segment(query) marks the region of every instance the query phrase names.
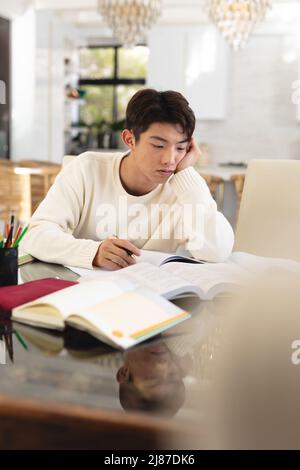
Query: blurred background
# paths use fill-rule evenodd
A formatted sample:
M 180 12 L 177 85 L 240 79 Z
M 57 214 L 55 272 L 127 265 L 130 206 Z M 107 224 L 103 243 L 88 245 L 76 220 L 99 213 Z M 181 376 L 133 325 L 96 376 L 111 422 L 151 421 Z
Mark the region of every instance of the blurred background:
M 243 183 L 243 177 L 248 161 L 254 158 L 295 159 L 300 158 L 300 78 L 299 74 L 300 36 L 300 2 L 285 0 L 138 0 L 119 0 L 115 2 L 103 0 L 2 0 L 0 6 L 0 161 L 10 161 L 22 167 L 29 166 L 28 162 L 38 162 L 53 166 L 61 164 L 64 154 L 76 155 L 87 150 L 114 151 L 121 148 L 120 131 L 124 126 L 126 103 L 137 90 L 150 86 L 161 90 L 174 89 L 184 93 L 197 117 L 196 138 L 201 146 L 203 155 L 199 171 L 205 176 L 219 207 L 234 225 Z

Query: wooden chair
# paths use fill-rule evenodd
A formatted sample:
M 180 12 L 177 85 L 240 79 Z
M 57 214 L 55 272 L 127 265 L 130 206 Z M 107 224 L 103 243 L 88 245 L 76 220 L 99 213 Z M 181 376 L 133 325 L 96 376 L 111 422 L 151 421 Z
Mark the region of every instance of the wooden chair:
M 235 220 L 235 224 L 236 224 L 238 219 L 241 201 L 244 185 L 245 179 L 245 175 L 243 174 L 240 174 L 236 175 L 231 175 L 230 180 L 234 185 L 236 196 Z
M 13 165 L 5 164 L 0 166 L 0 220 L 8 220 L 13 213 L 19 221 L 27 221 L 31 215 L 31 186 L 30 175 L 26 174 L 17 174 Z
M 46 195 L 53 183 L 56 177 L 61 169 L 61 165 L 45 162 L 29 160 L 23 160 L 18 162 L 18 166 L 26 168 L 31 168 L 39 170 L 38 174 L 31 174 L 30 177 L 31 183 L 32 211 L 34 212 Z
M 42 171 L 40 173 L 42 176 L 44 181 L 44 185 L 45 193 L 45 195 L 54 182 L 55 179 L 58 174 L 61 170 L 62 166 L 58 164 L 56 164 L 45 162 L 27 160 L 23 160 L 18 162 L 18 165 L 22 167 L 29 168 L 38 168 Z
M 201 174 L 201 171 L 200 174 L 202 177 L 206 182 L 212 195 L 216 202 L 218 207 L 221 208 L 223 207 L 224 193 L 224 182 L 223 178 L 217 176 L 205 174 Z
M 245 175 L 232 175 L 230 179 L 230 180 L 234 185 L 235 189 L 239 204 L 240 204 L 244 187 L 245 181 Z
M 10 167 L 14 166 L 15 163 L 11 160 L 5 159 L 0 159 L 0 171 L 2 167 Z

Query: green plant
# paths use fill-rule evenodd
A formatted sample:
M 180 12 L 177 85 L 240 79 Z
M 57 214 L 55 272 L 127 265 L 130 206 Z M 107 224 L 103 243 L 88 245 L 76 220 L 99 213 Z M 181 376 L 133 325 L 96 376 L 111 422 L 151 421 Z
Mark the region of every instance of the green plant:
M 125 123 L 126 123 L 125 119 L 124 119 L 110 123 L 108 123 L 108 126 L 111 131 L 114 132 L 122 131 L 125 127 Z

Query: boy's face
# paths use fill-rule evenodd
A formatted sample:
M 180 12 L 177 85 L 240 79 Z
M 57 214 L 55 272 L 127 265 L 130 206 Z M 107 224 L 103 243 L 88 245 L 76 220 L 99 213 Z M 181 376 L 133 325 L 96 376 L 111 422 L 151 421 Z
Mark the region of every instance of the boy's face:
M 140 136 L 137 142 L 133 135 L 131 152 L 134 154 L 135 162 L 139 171 L 150 181 L 156 184 L 163 184 L 174 172 L 177 166 L 185 156 L 189 148 L 190 142 L 187 138 L 186 134 L 182 132 L 180 125 L 165 123 L 154 123 L 144 132 Z
M 127 381 L 130 373 L 133 386 L 141 392 L 145 399 L 158 399 L 174 394 L 176 389 L 182 385 L 183 368 L 164 343 L 160 343 L 140 348 L 134 349 L 125 353 L 125 363 L 122 367 L 123 376 L 123 380 Z M 119 376 L 118 381 L 121 381 Z

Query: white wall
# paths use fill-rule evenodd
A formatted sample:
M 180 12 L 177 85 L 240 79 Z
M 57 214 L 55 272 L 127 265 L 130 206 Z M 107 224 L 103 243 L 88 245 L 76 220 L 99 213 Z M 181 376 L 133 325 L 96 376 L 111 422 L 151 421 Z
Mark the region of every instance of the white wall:
M 181 92 L 188 100 L 195 113 L 197 119 L 225 119 L 227 106 L 230 58 L 231 52 L 227 44 L 213 25 L 191 25 L 189 26 L 155 26 L 149 34 L 149 41 L 150 55 L 148 71 L 147 85 L 160 90 L 172 89 Z
M 253 158 L 300 158 L 300 125 L 299 121 L 300 107 L 293 104 L 292 96 L 295 91 L 291 86 L 300 76 L 300 38 L 298 31 L 288 25 L 279 28 L 279 22 L 259 30 L 249 41 L 245 49 L 237 52 L 229 52 L 216 29 L 218 40 L 210 41 L 204 49 L 205 35 L 209 38 L 213 33 L 210 26 L 188 26 L 184 27 L 166 26 L 157 26 L 149 36 L 150 52 L 149 77 L 148 84 L 159 89 L 175 89 L 185 94 L 198 118 L 196 133 L 197 140 L 208 143 L 212 162 L 247 161 Z M 188 83 L 188 77 L 194 74 L 195 78 L 192 88 Z M 208 74 L 201 65 L 211 65 L 211 69 Z M 205 62 L 205 52 L 210 48 L 211 51 Z M 209 63 L 215 58 L 215 64 Z
M 66 40 L 73 41 L 75 48 L 77 38 L 75 30 L 47 11 L 35 11 L 29 8 L 25 13 L 16 17 L 12 22 L 12 133 L 11 137 L 12 147 L 12 160 L 30 159 L 54 162 L 61 162 L 64 154 L 64 49 Z
M 15 160 L 31 158 L 33 151 L 33 140 L 32 136 L 35 125 L 35 111 L 34 107 L 35 97 L 35 69 L 36 65 L 35 54 L 36 35 L 35 22 L 35 15 L 34 11 L 30 9 L 24 14 L 16 18 L 12 23 L 12 38 L 11 47 L 12 53 L 11 57 L 12 77 L 11 92 L 12 100 L 11 144 L 11 158 Z
M 217 122 L 202 121 L 197 124 L 197 139 L 208 143 L 211 149 L 212 158 L 215 162 L 228 161 L 247 161 L 252 158 L 300 158 L 300 125 L 297 121 L 297 107 L 292 102 L 292 83 L 297 79 L 298 73 L 299 54 L 293 44 L 297 38 L 293 37 L 270 35 L 259 35 L 252 38 L 245 49 L 233 55 L 233 59 L 230 82 L 227 118 L 223 121 Z

